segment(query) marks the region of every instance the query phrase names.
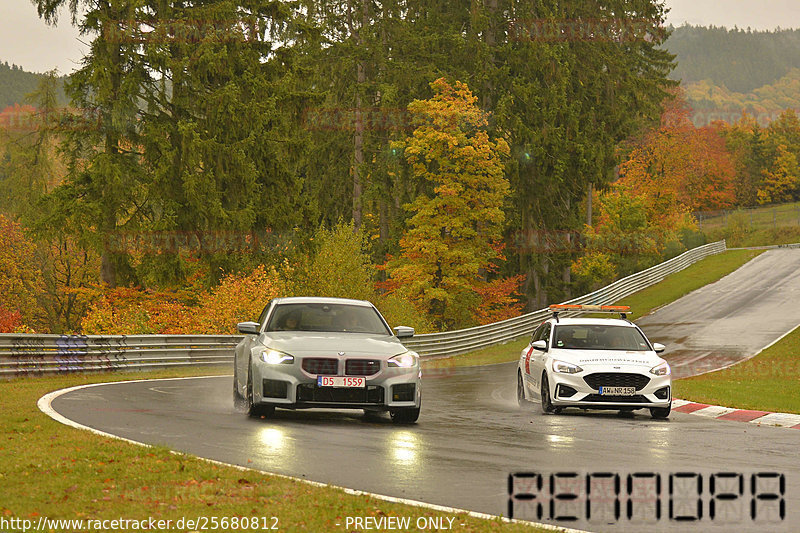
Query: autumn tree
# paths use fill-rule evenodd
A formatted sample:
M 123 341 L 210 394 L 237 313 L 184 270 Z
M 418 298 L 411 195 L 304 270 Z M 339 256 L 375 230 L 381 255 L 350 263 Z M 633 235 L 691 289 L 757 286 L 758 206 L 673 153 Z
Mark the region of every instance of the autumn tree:
M 497 244 L 501 237 L 504 220 L 503 203 L 509 191 L 503 165 L 510 149 L 503 138 L 489 139 L 487 115 L 476 105 L 477 99 L 463 82 L 451 84 L 441 78 L 431 83 L 434 95 L 431 99 L 413 101 L 408 107 L 415 130 L 402 146 L 406 158 L 414 175 L 427 185 L 427 191 L 406 207 L 410 214 L 406 232 L 400 242 L 402 253 L 390 263 L 388 270 L 398 292 L 414 302 L 419 308 L 433 317 L 439 327 L 448 328 L 467 325 L 473 322 L 471 311 L 481 301 L 475 289 L 487 270 L 499 258 Z
M 354 222 L 340 222 L 331 228 L 321 227 L 314 234 L 310 252 L 299 261 L 290 274 L 294 281 L 294 289 L 298 295 L 350 298 L 368 300 L 373 300 L 376 295 L 374 283 L 375 269 L 371 262 L 367 240 L 363 228 L 356 228 Z
M 744 112 L 740 119 L 734 123 L 723 125 L 719 131 L 725 141 L 727 149 L 731 155 L 735 168 L 736 174 L 734 185 L 736 205 L 742 207 L 748 207 L 758 204 L 757 195 L 762 176 L 761 171 L 764 165 L 765 152 L 764 133 L 753 116 Z
M 761 181 L 758 189 L 757 196 L 759 204 L 783 202 L 792 200 L 800 197 L 800 173 L 798 169 L 798 161 L 800 157 L 800 120 L 794 110 L 788 109 L 766 128 L 763 144 L 764 154 L 764 165 L 761 171 Z
M 81 320 L 98 294 L 97 289 L 99 282 L 100 258 L 93 248 L 83 243 L 66 231 L 55 231 L 47 235 L 36 235 L 36 246 L 32 251 L 37 262 L 40 266 L 42 277 L 41 291 L 38 295 L 41 311 L 47 318 L 48 329 L 53 333 L 73 333 L 81 330 Z
M 794 110 L 788 109 L 766 127 L 761 127 L 753 117 L 745 112 L 736 123 L 725 125 L 717 125 L 735 164 L 737 174 L 735 185 L 737 203 L 741 206 L 751 206 L 759 204 L 782 202 L 800 199 L 800 176 L 797 169 L 800 158 L 800 120 Z
M 0 333 L 14 333 L 23 328 L 21 313 L 18 311 L 11 311 L 0 305 Z
M 38 330 L 46 329 L 47 322 L 37 299 L 42 294 L 42 274 L 33 252 L 35 245 L 22 231 L 20 225 L 0 214 L 0 293 L 4 310 L 4 321 L 8 324 L 26 325 Z
M 735 167 L 723 139 L 713 127 L 696 129 L 689 119 L 689 109 L 681 94 L 677 93 L 674 98 L 666 100 L 660 127 L 647 132 L 639 139 L 635 140 L 627 158 L 620 166 L 620 183 L 651 200 L 655 208 L 668 217 L 678 203 L 694 211 L 727 208 L 735 202 L 734 187 Z
M 7 213 L 21 215 L 35 210 L 35 203 L 37 199 L 50 190 L 59 182 L 64 172 L 63 164 L 56 153 L 58 140 L 56 133 L 61 113 L 58 104 L 58 90 L 61 82 L 55 71 L 50 71 L 41 76 L 35 90 L 26 96 L 26 100 L 33 105 L 17 106 L 11 110 L 11 120 L 4 132 L 0 132 L 0 159 L 0 209 Z
M 594 290 L 612 281 L 619 276 L 624 276 L 651 266 L 660 260 L 671 243 L 680 243 L 681 232 L 694 230 L 695 225 L 688 208 L 675 201 L 675 197 L 661 197 L 654 205 L 654 198 L 638 192 L 622 184 L 615 184 L 610 190 L 598 195 L 597 215 L 593 226 L 587 226 L 583 233 L 585 244 L 584 254 L 573 263 L 571 268 L 583 290 Z
M 762 169 L 762 181 L 757 193 L 758 203 L 764 204 L 784 202 L 792 200 L 800 185 L 800 169 L 796 155 L 789 150 L 786 145 L 782 144 L 776 148 L 777 154 L 770 168 Z

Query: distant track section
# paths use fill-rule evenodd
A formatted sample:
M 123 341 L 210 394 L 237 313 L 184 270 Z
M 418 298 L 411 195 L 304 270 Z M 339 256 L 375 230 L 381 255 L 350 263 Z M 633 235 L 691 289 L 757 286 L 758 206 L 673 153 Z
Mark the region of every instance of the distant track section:
M 750 358 L 772 343 L 781 338 L 800 324 L 800 268 L 800 248 L 784 248 L 766 251 L 734 272 L 675 301 L 636 321 L 651 340 L 665 344 L 667 349 L 663 356 L 672 365 L 673 376 L 678 378 L 696 375 L 723 368 Z M 782 373 L 788 370 L 765 367 L 758 371 Z

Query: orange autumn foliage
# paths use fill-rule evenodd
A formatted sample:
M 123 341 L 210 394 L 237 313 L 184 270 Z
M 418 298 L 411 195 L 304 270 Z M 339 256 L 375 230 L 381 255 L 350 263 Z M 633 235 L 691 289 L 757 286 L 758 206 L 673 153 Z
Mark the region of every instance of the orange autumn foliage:
M 675 99 L 665 102 L 660 128 L 649 131 L 634 142 L 628 158 L 620 166 L 620 178 L 617 184 L 627 187 L 636 195 L 645 197 L 661 205 L 662 210 L 668 210 L 679 204 L 693 211 L 723 209 L 732 206 L 734 201 L 735 164 L 716 125 L 696 129 L 689 118 L 690 112 L 681 94 L 676 94 Z
M 172 291 L 156 291 L 131 288 L 97 289 L 96 301 L 81 322 L 83 333 L 91 334 L 235 334 L 237 322 L 256 319 L 267 302 L 274 297 L 287 295 L 289 291 L 288 285 L 275 269 L 259 266 L 249 273 L 225 275 L 220 285 L 209 291 L 184 290 Z
M 195 309 L 196 317 L 196 332 L 206 334 L 236 333 L 236 323 L 249 320 L 253 321 L 257 320 L 264 306 L 274 297 L 289 296 L 292 292 L 290 284 L 278 272 L 275 268 L 260 265 L 251 272 L 243 274 L 228 274 L 220 284 L 209 293 L 204 295 L 199 299 L 200 303 Z
M 34 254 L 35 243 L 24 234 L 19 224 L 0 214 L 0 296 L 2 296 L 2 305 L 11 313 L 19 313 L 21 322 L 37 329 L 43 329 L 46 325 L 46 316 L 37 298 L 43 291 L 44 283 L 41 269 Z
M 500 321 L 519 316 L 523 313 L 524 304 L 518 291 L 525 275 L 518 275 L 506 278 L 502 278 L 487 282 L 477 283 L 474 289 L 480 298 L 480 304 L 473 311 L 473 317 L 482 325 Z
M 135 288 L 119 288 L 107 289 L 95 288 L 96 299 L 81 323 L 82 331 L 86 334 L 178 334 L 194 332 L 193 316 L 186 301 L 187 297 L 176 292 L 164 291 L 152 291 Z
M 8 310 L 0 304 L 0 333 L 13 333 L 18 331 L 23 326 L 21 314 L 19 311 Z

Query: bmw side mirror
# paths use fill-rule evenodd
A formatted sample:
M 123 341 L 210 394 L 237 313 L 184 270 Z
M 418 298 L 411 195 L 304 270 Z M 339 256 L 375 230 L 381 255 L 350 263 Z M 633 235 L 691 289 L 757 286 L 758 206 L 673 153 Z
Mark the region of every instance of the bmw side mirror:
M 394 328 L 396 338 L 409 338 L 413 337 L 415 333 L 415 329 L 411 327 L 403 326 L 398 326 Z
M 534 341 L 531 345 L 534 349 L 541 351 L 547 351 L 547 341 L 543 340 L 536 340 L 538 341 Z
M 653 348 L 656 353 L 660 353 L 664 352 L 666 348 L 665 345 L 658 343 L 653 343 Z
M 239 333 L 246 334 L 259 335 L 260 324 L 256 322 L 242 322 L 237 324 L 237 329 Z

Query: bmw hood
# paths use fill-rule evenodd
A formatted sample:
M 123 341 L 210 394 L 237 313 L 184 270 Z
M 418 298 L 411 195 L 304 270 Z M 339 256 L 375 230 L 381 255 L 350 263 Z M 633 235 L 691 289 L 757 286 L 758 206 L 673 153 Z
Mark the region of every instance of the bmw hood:
M 551 357 L 584 367 L 596 365 L 601 366 L 606 366 L 635 367 L 649 369 L 663 361 L 654 351 L 630 351 L 606 350 L 559 350 L 558 353 L 553 353 Z
M 322 333 L 315 335 L 304 332 L 300 335 L 290 332 L 269 332 L 263 334 L 260 340 L 260 345 L 298 357 L 319 357 L 330 356 L 335 357 L 342 351 L 345 356 L 383 358 L 389 358 L 408 351 L 396 337 L 354 333 Z

